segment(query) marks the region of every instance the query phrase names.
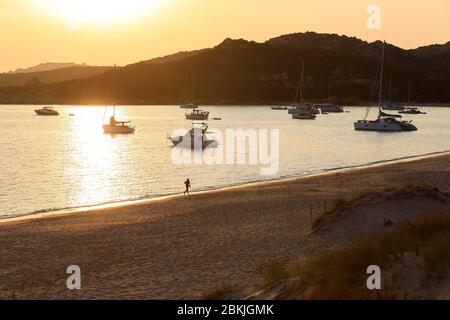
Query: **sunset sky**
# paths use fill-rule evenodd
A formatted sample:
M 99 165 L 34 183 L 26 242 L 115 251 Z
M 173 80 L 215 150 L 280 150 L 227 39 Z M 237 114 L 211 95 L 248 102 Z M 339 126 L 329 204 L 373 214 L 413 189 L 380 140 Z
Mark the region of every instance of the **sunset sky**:
M 340 0 L 129 0 L 0 0 L 0 73 L 45 62 L 67 62 L 86 63 L 90 65 L 123 65 L 183 50 L 188 50 L 214 46 L 227 37 L 261 41 L 286 33 L 311 31 L 343 34 L 369 40 L 384 39 L 403 48 L 414 48 L 419 46 L 450 41 L 450 0 Z M 372 3 L 381 7 L 381 30 L 369 30 L 366 24 L 368 18 L 367 9 Z

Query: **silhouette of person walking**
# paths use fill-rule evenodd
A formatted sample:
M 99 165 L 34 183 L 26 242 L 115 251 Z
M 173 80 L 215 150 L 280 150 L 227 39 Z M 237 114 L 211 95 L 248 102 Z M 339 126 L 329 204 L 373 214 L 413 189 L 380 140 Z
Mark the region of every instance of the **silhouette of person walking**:
M 191 187 L 190 181 L 188 177 L 187 179 L 184 183 L 186 188 L 184 192 L 184 195 L 187 195 L 185 194 L 189 195 L 189 190 Z

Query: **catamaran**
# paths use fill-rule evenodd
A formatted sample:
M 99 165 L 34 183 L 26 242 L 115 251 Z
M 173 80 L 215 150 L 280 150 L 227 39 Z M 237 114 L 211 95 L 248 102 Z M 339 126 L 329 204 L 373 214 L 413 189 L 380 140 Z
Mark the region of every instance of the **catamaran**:
M 398 132 L 401 131 L 416 131 L 417 127 L 410 121 L 400 121 L 389 115 L 383 113 L 382 108 L 382 89 L 383 79 L 384 63 L 385 45 L 384 41 L 383 44 L 381 59 L 381 67 L 379 87 L 378 116 L 377 120 L 366 120 L 370 110 L 370 101 L 368 107 L 367 107 L 364 119 L 354 122 L 354 126 L 355 130 L 376 131 Z
M 128 124 L 132 121 L 117 121 L 115 117 L 116 106 L 115 101 L 116 74 L 116 66 L 114 66 L 115 75 L 114 76 L 112 92 L 113 92 L 112 96 L 113 106 L 113 114 L 109 119 L 109 123 L 105 123 L 105 119 L 107 112 L 108 106 L 106 104 L 103 119 L 103 126 L 104 133 L 109 134 L 131 134 L 135 132 L 135 127 Z

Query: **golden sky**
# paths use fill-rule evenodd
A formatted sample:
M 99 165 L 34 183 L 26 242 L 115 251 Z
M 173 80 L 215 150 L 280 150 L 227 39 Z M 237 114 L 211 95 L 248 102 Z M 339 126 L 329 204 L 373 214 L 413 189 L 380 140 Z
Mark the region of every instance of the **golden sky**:
M 286 33 L 311 31 L 342 34 L 369 40 L 384 39 L 403 48 L 414 48 L 419 46 L 450 41 L 450 0 L 257 0 L 0 0 L 0 72 L 31 66 L 44 62 L 67 62 L 86 63 L 90 65 L 123 65 L 183 50 L 188 50 L 214 46 L 227 37 L 261 41 Z M 378 5 L 381 10 L 381 29 L 369 29 L 366 22 L 369 17 L 367 10 L 370 5 Z

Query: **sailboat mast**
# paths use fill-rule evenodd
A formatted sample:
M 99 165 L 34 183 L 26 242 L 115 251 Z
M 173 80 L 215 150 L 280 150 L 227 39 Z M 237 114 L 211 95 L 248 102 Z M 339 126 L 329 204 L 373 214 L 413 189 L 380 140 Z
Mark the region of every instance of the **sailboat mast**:
M 305 63 L 303 59 L 302 64 L 301 80 L 300 93 L 300 105 L 303 101 L 303 94 L 304 78 L 304 73 Z
M 328 93 L 327 102 L 330 103 L 331 91 L 331 89 L 332 79 L 330 75 L 329 80 L 328 89 Z
M 408 95 L 407 100 L 408 104 L 410 104 L 411 96 L 411 81 L 409 81 L 408 90 Z
M 113 86 L 113 91 L 112 95 L 113 103 L 113 117 L 115 118 L 116 99 L 115 100 L 116 90 L 116 76 L 117 78 L 116 64 L 114 64 L 114 69 Z
M 379 116 L 381 115 L 381 111 L 382 105 L 381 107 L 382 101 L 382 87 L 383 81 L 384 63 L 385 46 L 385 42 L 383 42 L 382 56 L 381 63 L 380 83 L 379 94 Z
M 195 93 L 196 79 L 196 75 L 197 74 L 193 73 L 193 85 L 192 98 L 192 102 L 194 102 L 195 98 Z

